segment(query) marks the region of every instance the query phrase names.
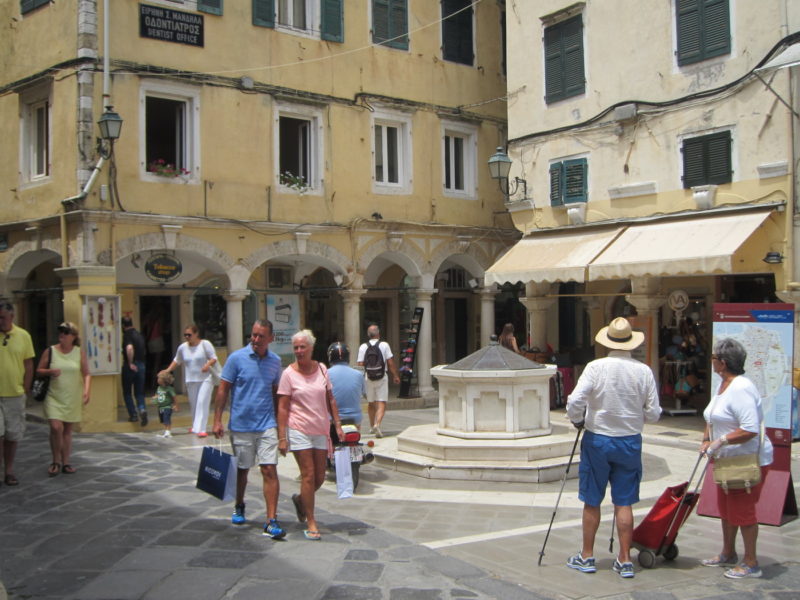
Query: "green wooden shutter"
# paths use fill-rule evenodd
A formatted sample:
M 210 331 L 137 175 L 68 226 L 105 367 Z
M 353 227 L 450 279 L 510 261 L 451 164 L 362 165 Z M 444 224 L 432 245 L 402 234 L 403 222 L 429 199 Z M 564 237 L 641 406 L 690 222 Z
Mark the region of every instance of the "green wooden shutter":
M 470 6 L 470 0 L 442 0 L 442 25 L 443 59 L 463 64 L 472 65 L 474 60 L 473 47 L 473 10 Z M 459 10 L 458 14 L 452 15 Z
M 716 135 L 708 136 L 706 141 L 707 167 L 707 184 L 722 184 L 731 182 L 732 178 L 731 151 L 731 139 L 730 130 Z
M 731 46 L 730 35 L 730 19 L 729 0 L 679 0 L 676 4 L 677 52 L 678 64 L 682 65 L 696 63 L 712 57 L 730 53 Z
M 705 174 L 704 151 L 703 152 L 704 144 L 702 138 L 685 139 L 682 147 L 683 157 L 683 187 L 687 189 L 697 185 L 703 185 L 706 183 Z
M 197 0 L 197 7 L 198 11 L 216 15 L 223 15 L 223 0 Z
M 563 23 L 562 32 L 562 43 L 564 62 L 564 82 L 565 96 L 570 97 L 584 93 L 585 87 L 582 16 L 577 16 Z
M 704 57 L 709 58 L 730 53 L 731 46 L 730 37 L 730 29 L 729 0 L 704 0 Z
M 253 25 L 274 28 L 275 17 L 274 4 L 274 0 L 252 0 L 252 19 Z
M 545 60 L 545 98 L 548 103 L 585 93 L 585 83 L 582 16 L 579 15 L 546 29 L 544 42 Z
M 389 45 L 395 48 L 407 50 L 409 43 L 407 33 L 408 33 L 407 24 L 407 0 L 390 0 L 389 5 L 389 20 L 390 38 L 395 38 Z
M 372 6 L 373 24 L 373 43 L 379 44 L 384 42 L 390 38 L 389 31 L 389 0 L 373 0 Z
M 564 87 L 562 75 L 562 64 L 560 38 L 560 31 L 553 27 L 545 29 L 544 39 L 545 65 L 545 94 L 546 102 L 550 103 L 564 98 Z
M 696 62 L 702 59 L 702 48 L 701 27 L 702 21 L 700 0 L 679 0 L 676 4 L 676 18 L 678 53 L 678 64 L 681 65 Z
M 564 161 L 564 183 L 563 187 L 564 191 L 564 204 L 569 203 L 586 202 L 588 194 L 587 191 L 588 169 L 587 160 L 584 158 Z
M 23 15 L 43 5 L 48 4 L 50 0 L 21 0 L 20 7 L 20 11 Z
M 343 0 L 322 0 L 321 7 L 321 38 L 325 40 L 337 42 L 344 42 L 343 27 Z
M 695 186 L 711 184 L 724 184 L 732 181 L 731 143 L 731 134 L 729 130 L 724 132 L 702 136 L 685 140 L 683 144 L 683 187 L 687 189 Z
M 564 204 L 563 191 L 564 169 L 564 163 L 555 163 L 550 166 L 550 198 L 551 206 L 561 206 Z

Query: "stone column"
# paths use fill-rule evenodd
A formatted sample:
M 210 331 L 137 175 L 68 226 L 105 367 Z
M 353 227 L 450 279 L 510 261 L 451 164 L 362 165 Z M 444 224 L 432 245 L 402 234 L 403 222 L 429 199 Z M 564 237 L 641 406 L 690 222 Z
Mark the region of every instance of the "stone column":
M 367 291 L 363 289 L 346 289 L 338 291 L 343 301 L 344 323 L 344 340 L 350 351 L 350 364 L 355 366 L 357 359 L 357 354 L 360 343 L 362 333 L 360 329 L 359 315 L 360 303 L 362 297 Z
M 229 290 L 224 296 L 227 303 L 226 307 L 227 327 L 227 346 L 229 354 L 234 351 L 240 348 L 244 345 L 243 338 L 243 320 L 242 301 L 249 296 L 249 290 Z
M 64 298 L 63 303 L 64 320 L 76 323 L 82 332 L 87 325 L 83 320 L 83 296 L 106 296 L 116 298 L 116 271 L 114 267 L 83 265 L 85 266 L 58 268 L 53 271 L 61 278 Z M 122 394 L 121 377 L 118 372 L 113 374 L 95 374 L 92 378 L 90 403 L 83 407 L 81 429 L 85 432 L 110 431 L 128 431 L 130 423 L 118 423 L 118 407 L 121 403 Z M 121 352 L 121 339 L 112 341 L 111 351 L 115 353 Z M 121 315 L 116 315 L 117 324 Z
M 644 317 L 649 317 L 651 325 L 651 330 L 646 335 L 645 343 L 648 347 L 648 354 L 650 358 L 650 366 L 656 379 L 656 383 L 659 383 L 658 329 L 658 320 L 659 310 L 666 300 L 663 296 L 631 294 L 626 296 L 626 300 L 636 308 L 639 316 Z
M 589 321 L 590 342 L 594 349 L 594 358 L 600 358 L 606 354 L 606 350 L 604 346 L 599 345 L 594 342 L 594 337 L 601 328 L 608 324 L 606 317 L 606 307 L 608 303 L 608 298 L 598 297 L 585 297 L 584 301 Z
M 528 314 L 528 332 L 530 339 L 530 347 L 537 347 L 545 353 L 547 345 L 547 311 L 555 303 L 556 299 L 542 296 L 537 297 L 529 297 L 519 298 L 519 301 L 526 307 Z
M 432 329 L 431 324 L 432 316 L 431 312 L 433 295 L 438 290 L 432 289 L 416 289 L 417 307 L 423 308 L 423 315 L 417 342 L 416 370 L 419 394 L 424 398 L 433 396 L 435 392 L 432 383 L 432 377 L 430 371 L 432 364 Z
M 481 288 L 478 292 L 480 296 L 480 347 L 484 347 L 489 344 L 491 335 L 495 334 L 495 298 L 497 294 L 497 289 L 493 286 Z

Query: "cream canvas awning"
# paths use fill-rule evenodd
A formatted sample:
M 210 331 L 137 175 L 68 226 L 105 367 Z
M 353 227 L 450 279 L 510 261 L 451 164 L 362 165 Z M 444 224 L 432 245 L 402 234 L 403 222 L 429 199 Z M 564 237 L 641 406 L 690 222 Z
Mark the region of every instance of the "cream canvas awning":
M 614 242 L 589 265 L 588 280 L 619 279 L 647 276 L 666 276 L 753 272 L 764 265 L 759 264 L 767 249 L 769 238 L 765 233 L 756 234 L 769 217 L 770 211 L 751 212 L 632 225 L 628 226 Z M 741 248 L 747 244 L 754 246 L 750 253 Z
M 532 236 L 521 240 L 493 265 L 486 271 L 484 279 L 486 284 L 496 283 L 501 285 L 506 282 L 515 283 L 568 281 L 585 282 L 586 266 L 611 243 L 621 230 L 621 226 L 608 229 L 563 233 L 551 233 Z

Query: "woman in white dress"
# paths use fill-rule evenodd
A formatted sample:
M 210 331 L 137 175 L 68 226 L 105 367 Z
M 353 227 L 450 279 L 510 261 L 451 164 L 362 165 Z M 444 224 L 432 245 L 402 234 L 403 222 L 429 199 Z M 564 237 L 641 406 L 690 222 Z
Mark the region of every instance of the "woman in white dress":
M 207 340 L 201 339 L 197 325 L 191 324 L 185 328 L 184 335 L 186 341 L 179 346 L 173 360 L 165 371 L 171 372 L 179 365 L 183 366 L 185 382 L 193 423 L 189 433 L 195 433 L 202 438 L 207 437 L 206 429 L 214 383 L 212 379 L 212 369 L 218 360 L 213 345 Z

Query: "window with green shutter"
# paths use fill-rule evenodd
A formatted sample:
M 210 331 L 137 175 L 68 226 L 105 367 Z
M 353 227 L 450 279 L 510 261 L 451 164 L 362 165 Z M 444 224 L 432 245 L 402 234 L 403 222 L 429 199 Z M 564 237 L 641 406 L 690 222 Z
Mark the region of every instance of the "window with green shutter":
M 683 160 L 683 187 L 687 189 L 698 185 L 721 184 L 732 182 L 731 143 L 731 131 L 723 132 L 685 139 L 682 146 Z
M 685 65 L 699 62 L 713 57 L 729 54 L 731 50 L 730 29 L 730 17 L 729 0 L 676 0 L 677 55 L 678 65 Z
M 544 34 L 545 74 L 546 102 L 550 103 L 585 93 L 585 84 L 582 16 L 578 15 L 569 19 L 546 28 Z
M 471 6 L 471 0 L 442 0 L 442 43 L 443 59 L 472 66 L 474 57 L 473 46 L 473 10 Z
M 223 0 L 197 0 L 197 11 L 221 16 L 223 13 Z
M 373 43 L 400 49 L 407 50 L 409 45 L 408 38 L 407 13 L 407 0 L 372 0 L 372 14 L 373 28 L 372 35 Z
M 343 23 L 343 0 L 321 0 L 321 39 L 336 42 L 344 42 Z
M 21 0 L 20 5 L 20 10 L 23 15 L 41 6 L 48 4 L 51 0 Z
M 274 28 L 275 22 L 274 0 L 252 0 L 252 19 L 253 25 Z
M 551 164 L 550 169 L 550 200 L 551 206 L 561 206 L 566 204 L 584 202 L 588 201 L 588 163 L 586 158 L 573 159 Z

